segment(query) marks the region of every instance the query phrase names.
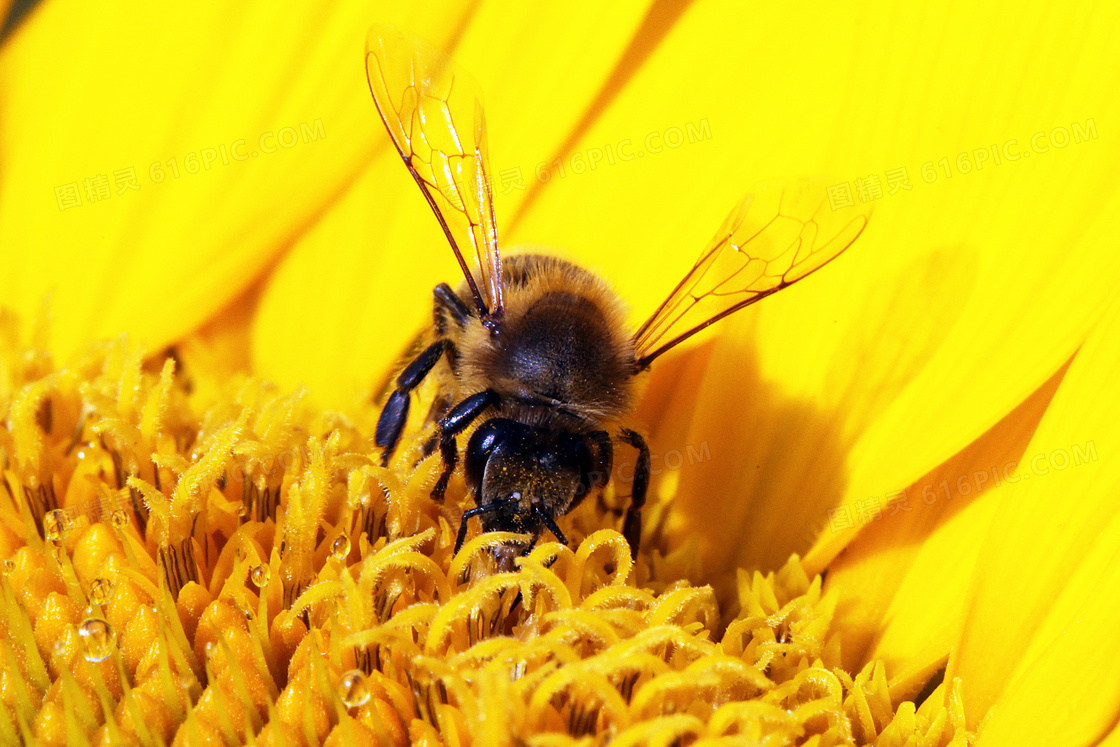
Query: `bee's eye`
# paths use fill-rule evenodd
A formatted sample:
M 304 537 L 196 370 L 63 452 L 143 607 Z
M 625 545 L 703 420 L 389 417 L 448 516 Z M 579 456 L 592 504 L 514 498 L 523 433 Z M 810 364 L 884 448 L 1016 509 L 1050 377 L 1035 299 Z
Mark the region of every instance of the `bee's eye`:
M 487 455 L 493 450 L 504 433 L 501 421 L 495 419 L 485 423 L 476 430 L 471 439 L 468 450 Z
M 486 464 L 494 450 L 505 440 L 511 436 L 515 424 L 511 421 L 495 418 L 483 424 L 475 431 L 470 440 L 466 452 L 464 465 L 468 481 L 477 488 L 481 483 Z

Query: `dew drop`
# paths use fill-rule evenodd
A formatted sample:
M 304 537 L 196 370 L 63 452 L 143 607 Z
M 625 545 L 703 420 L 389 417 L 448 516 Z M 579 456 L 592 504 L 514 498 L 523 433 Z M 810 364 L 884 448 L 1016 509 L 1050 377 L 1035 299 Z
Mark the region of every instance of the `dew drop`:
M 248 517 L 249 513 L 249 506 L 243 502 L 238 508 L 237 511 L 238 516 L 242 518 Z
M 250 581 L 259 588 L 262 588 L 268 584 L 270 576 L 270 570 L 269 565 L 261 564 L 253 567 L 250 571 Z
M 127 512 L 122 509 L 116 509 L 111 514 L 111 521 L 114 526 L 119 529 L 124 529 L 129 523 L 129 517 Z
M 78 630 L 82 643 L 86 660 L 93 662 L 100 662 L 107 658 L 111 653 L 115 645 L 115 632 L 106 620 L 98 618 L 88 618 L 83 621 Z
M 88 595 L 90 604 L 102 606 L 108 604 L 112 598 L 114 590 L 112 581 L 106 578 L 96 578 L 91 584 Z
M 61 542 L 49 542 L 47 545 L 47 549 L 51 557 L 61 566 L 64 562 L 66 556 L 66 552 Z
M 4 559 L 2 567 L 4 575 L 9 575 L 14 572 L 16 566 L 14 560 L 10 559 Z
M 48 541 L 57 542 L 61 540 L 65 534 L 68 528 L 68 520 L 65 512 L 59 509 L 56 509 L 49 512 L 45 515 L 43 520 L 44 536 Z
M 342 534 L 333 541 L 331 553 L 337 560 L 345 560 L 348 556 L 351 550 L 351 543 L 349 538 L 346 534 Z
M 371 692 L 364 673 L 360 670 L 354 669 L 343 674 L 339 683 L 339 692 L 342 702 L 349 708 L 361 707 L 370 699 Z

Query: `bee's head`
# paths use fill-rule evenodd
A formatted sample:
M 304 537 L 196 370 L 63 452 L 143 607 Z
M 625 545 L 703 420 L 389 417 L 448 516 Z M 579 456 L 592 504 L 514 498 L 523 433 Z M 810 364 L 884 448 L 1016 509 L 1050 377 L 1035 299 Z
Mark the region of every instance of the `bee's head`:
M 532 535 L 533 541 L 547 530 L 566 544 L 566 540 L 555 521 L 576 506 L 588 491 L 592 478 L 591 452 L 584 439 L 575 434 L 534 428 L 512 420 L 496 418 L 486 422 L 476 430 L 469 443 L 465 461 L 467 479 L 474 492 L 477 508 L 467 515 L 479 515 L 484 531 L 506 531 Z

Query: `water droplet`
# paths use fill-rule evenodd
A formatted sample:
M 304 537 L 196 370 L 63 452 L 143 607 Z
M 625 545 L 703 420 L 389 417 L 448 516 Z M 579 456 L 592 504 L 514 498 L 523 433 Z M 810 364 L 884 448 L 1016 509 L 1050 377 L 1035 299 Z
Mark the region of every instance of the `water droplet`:
M 270 570 L 269 565 L 261 564 L 253 567 L 250 571 L 250 581 L 259 588 L 266 586 L 269 581 L 270 575 Z
M 122 509 L 116 509 L 111 514 L 111 521 L 114 526 L 119 529 L 123 529 L 128 525 L 130 520 L 127 512 Z
M 47 545 L 47 549 L 51 557 L 61 566 L 64 562 L 66 556 L 66 552 L 61 542 L 49 542 Z
M 8 559 L 3 560 L 3 574 L 8 575 L 14 572 L 16 566 L 14 560 Z
M 107 658 L 111 653 L 115 645 L 115 632 L 106 620 L 98 618 L 88 618 L 83 621 L 78 630 L 84 649 L 84 655 L 87 661 L 100 662 Z
M 204 653 L 207 659 L 209 659 L 213 657 L 217 650 L 217 646 L 214 641 L 210 641 L 205 644 L 204 649 Z
M 346 534 L 342 534 L 333 541 L 331 553 L 337 560 L 345 560 L 349 554 L 351 549 L 351 543 L 349 538 Z
M 242 503 L 238 508 L 237 512 L 238 516 L 244 518 L 249 515 L 249 505 Z
M 43 520 L 44 536 L 48 541 L 57 542 L 62 539 L 68 529 L 68 518 L 65 512 L 59 509 L 56 509 L 49 512 L 45 515 Z
M 369 700 L 371 693 L 364 673 L 360 670 L 351 670 L 342 675 L 339 685 L 339 692 L 342 702 L 349 708 L 361 707 Z
M 112 581 L 106 578 L 96 578 L 91 584 L 88 595 L 91 604 L 104 606 L 112 599 L 114 589 Z

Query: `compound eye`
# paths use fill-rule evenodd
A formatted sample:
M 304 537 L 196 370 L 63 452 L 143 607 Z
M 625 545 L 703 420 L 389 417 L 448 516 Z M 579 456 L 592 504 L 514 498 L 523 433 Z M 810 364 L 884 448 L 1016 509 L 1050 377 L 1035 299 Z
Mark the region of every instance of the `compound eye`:
M 476 489 L 480 486 L 486 464 L 492 452 L 506 435 L 506 430 L 503 426 L 502 421 L 496 419 L 485 422 L 475 430 L 469 442 L 465 457 L 464 465 L 468 480 Z
M 562 459 L 581 472 L 587 472 L 592 469 L 593 461 L 590 449 L 585 438 L 571 434 L 564 434 L 559 441 L 559 448 L 562 454 Z
M 478 427 L 472 436 L 469 445 L 469 450 L 488 453 L 493 449 L 503 434 L 505 430 L 502 426 L 502 422 L 498 420 L 490 420 Z

